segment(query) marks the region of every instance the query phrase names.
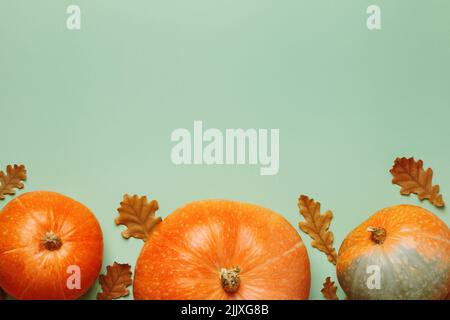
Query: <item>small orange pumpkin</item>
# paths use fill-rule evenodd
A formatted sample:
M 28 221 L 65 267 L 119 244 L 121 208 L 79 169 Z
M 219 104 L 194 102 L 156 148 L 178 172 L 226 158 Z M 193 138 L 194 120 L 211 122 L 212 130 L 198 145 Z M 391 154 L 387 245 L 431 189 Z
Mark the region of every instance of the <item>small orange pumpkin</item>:
M 367 220 L 350 233 L 344 241 L 339 251 L 337 266 L 337 275 L 341 286 L 349 299 L 383 299 L 387 300 L 400 299 L 444 299 L 450 291 L 450 231 L 447 225 L 435 215 L 421 207 L 408 205 L 399 205 L 381 210 Z
M 298 233 L 284 218 L 270 210 L 254 205 L 229 201 L 210 200 L 191 203 L 177 210 L 160 223 L 145 244 L 136 265 L 134 281 L 134 299 L 200 299 L 305 299 L 309 298 L 310 282 L 310 267 L 306 249 Z
M 23 194 L 8 203 L 0 213 L 0 286 L 10 295 L 18 299 L 76 299 L 85 293 L 92 285 L 97 278 L 102 264 L 103 241 L 100 226 L 92 212 L 82 204 L 70 198 L 53 192 L 36 191 Z M 80 276 L 78 283 L 75 278 L 71 282 L 70 275 Z

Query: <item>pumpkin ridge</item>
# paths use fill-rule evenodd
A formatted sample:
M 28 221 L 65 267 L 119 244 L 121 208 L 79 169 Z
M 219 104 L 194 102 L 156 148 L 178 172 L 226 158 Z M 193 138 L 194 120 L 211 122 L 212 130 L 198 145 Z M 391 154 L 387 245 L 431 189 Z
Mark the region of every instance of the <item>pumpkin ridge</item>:
M 292 248 L 285 251 L 279 255 L 275 257 L 271 257 L 271 258 L 266 260 L 265 262 L 254 267 L 246 270 L 246 274 L 250 274 L 256 270 L 257 271 L 262 267 L 264 267 L 273 263 L 275 263 L 279 260 L 303 247 L 305 247 L 303 241 L 300 241 L 296 244 L 292 247 Z
M 36 278 L 32 277 L 31 279 L 27 279 L 28 281 L 27 285 L 24 289 L 21 294 L 18 298 L 20 300 L 22 300 L 26 293 L 32 286 L 36 280 Z
M 70 214 L 69 214 L 74 206 L 78 204 L 79 203 L 71 203 L 70 205 L 66 205 L 64 208 L 64 210 L 60 210 L 60 212 L 64 212 L 64 214 L 62 217 L 58 217 L 58 219 L 55 219 L 55 230 L 56 230 L 61 233 L 61 237 L 62 235 L 62 230 L 65 224 L 67 219 Z
M 437 241 L 444 242 L 445 244 L 450 246 L 450 239 L 446 239 L 442 237 L 437 237 L 429 233 L 425 232 L 416 232 L 415 234 L 418 236 L 426 238 Z
M 0 252 L 0 255 L 5 255 L 16 252 L 16 251 L 27 250 L 25 249 L 30 249 L 30 246 L 28 245 L 22 245 L 24 246 L 17 247 L 3 251 L 4 252 Z
M 63 300 L 67 300 L 67 296 L 66 296 L 63 284 L 65 281 L 66 273 L 64 273 L 64 270 L 60 268 L 57 273 L 58 275 L 59 281 L 58 281 L 60 293 L 62 294 Z
M 83 230 L 84 229 L 86 224 L 91 223 L 93 222 L 86 219 L 80 224 L 76 224 L 70 223 L 73 225 L 70 229 L 66 231 L 62 231 L 62 229 L 60 229 L 60 236 L 62 240 L 67 241 L 67 238 L 71 237 L 71 236 L 79 230 Z

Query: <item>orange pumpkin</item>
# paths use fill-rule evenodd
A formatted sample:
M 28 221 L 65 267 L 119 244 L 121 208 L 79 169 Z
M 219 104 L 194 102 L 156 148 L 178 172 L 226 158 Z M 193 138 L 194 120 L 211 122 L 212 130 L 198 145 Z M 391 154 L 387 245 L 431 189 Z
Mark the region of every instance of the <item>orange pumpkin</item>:
M 82 204 L 68 197 L 53 192 L 37 191 L 23 194 L 7 204 L 0 213 L 0 286 L 10 295 L 18 299 L 76 299 L 85 293 L 92 285 L 97 278 L 102 264 L 103 241 L 100 226 L 92 212 Z
M 146 243 L 137 262 L 134 281 L 134 299 L 200 299 L 305 299 L 309 298 L 310 282 L 310 267 L 306 249 L 298 233 L 284 218 L 270 210 L 255 205 L 221 200 L 206 200 L 189 204 L 175 211 L 159 224 Z
M 431 212 L 417 206 L 405 205 L 400 205 L 381 210 L 364 222 L 347 236 L 339 250 L 337 266 L 337 274 L 339 282 L 349 299 L 444 299 L 450 291 L 450 231 L 447 225 Z

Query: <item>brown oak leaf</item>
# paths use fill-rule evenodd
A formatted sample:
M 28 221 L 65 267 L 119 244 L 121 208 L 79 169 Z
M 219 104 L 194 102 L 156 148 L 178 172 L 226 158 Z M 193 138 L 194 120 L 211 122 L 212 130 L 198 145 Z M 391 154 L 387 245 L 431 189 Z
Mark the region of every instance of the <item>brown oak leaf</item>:
M 26 179 L 26 169 L 24 165 L 13 165 L 15 166 L 8 165 L 6 169 L 6 175 L 4 171 L 0 171 L 0 200 L 4 200 L 6 195 L 14 195 L 16 191 L 15 189 L 22 189 L 24 186 L 23 181 L 27 180 Z
M 332 282 L 330 277 L 327 277 L 324 283 L 323 282 L 323 287 L 321 291 L 321 292 L 326 300 L 339 300 L 339 299 L 336 293 L 337 291 L 337 287 L 335 286 L 335 282 Z
M 159 207 L 157 200 L 148 201 L 146 196 L 140 197 L 136 195 L 131 196 L 127 194 L 125 194 L 118 210 L 120 216 L 115 219 L 116 225 L 125 225 L 128 229 L 122 232 L 122 236 L 126 239 L 133 237 L 146 241 L 155 226 L 163 220 L 161 218 L 156 216 L 155 214 Z
M 111 300 L 115 299 L 129 295 L 129 291 L 127 288 L 132 282 L 132 277 L 131 266 L 128 264 L 122 264 L 115 262 L 112 266 L 107 266 L 107 270 L 106 275 L 100 275 L 99 280 L 102 290 L 102 292 L 97 293 L 97 300 Z
M 392 183 L 401 186 L 400 194 L 405 195 L 409 195 L 412 193 L 417 194 L 420 200 L 428 199 L 431 203 L 437 207 L 444 207 L 445 203 L 441 194 L 439 185 L 432 185 L 433 171 L 431 168 L 424 170 L 422 160 L 415 161 L 415 158 L 397 158 L 392 169 L 390 171 L 393 176 Z
M 332 211 L 327 211 L 322 215 L 320 211 L 321 204 L 315 201 L 307 196 L 301 195 L 298 202 L 298 206 L 300 210 L 300 214 L 305 218 L 305 221 L 299 223 L 300 229 L 311 237 L 312 239 L 311 245 L 315 248 L 326 254 L 328 261 L 335 265 L 337 261 L 337 254 L 333 245 L 334 237 L 333 233 L 329 229 L 333 216 Z

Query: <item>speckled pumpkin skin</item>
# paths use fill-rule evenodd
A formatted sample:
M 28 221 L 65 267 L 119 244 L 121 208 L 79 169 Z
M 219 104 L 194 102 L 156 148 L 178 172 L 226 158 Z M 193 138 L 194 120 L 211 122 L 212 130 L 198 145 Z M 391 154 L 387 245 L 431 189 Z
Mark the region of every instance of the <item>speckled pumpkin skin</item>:
M 302 240 L 298 233 L 286 219 L 270 210 L 254 205 L 238 202 L 219 200 L 205 200 L 189 204 L 175 211 L 160 223 L 147 241 L 141 253 L 136 266 L 133 289 L 135 300 L 158 299 L 202 300 L 213 299 L 224 300 L 231 299 L 287 299 L 292 300 L 308 298 L 310 289 L 310 268 L 308 255 Z M 241 283 L 237 292 L 228 294 L 222 287 L 219 276 L 220 268 L 230 268 L 237 266 L 241 269 Z
M 447 225 L 435 215 L 421 207 L 408 205 L 400 205 L 381 210 L 351 232 L 344 241 L 339 251 L 337 266 L 337 272 L 339 283 L 349 299 L 374 299 L 397 300 L 424 299 L 445 299 L 450 290 L 450 231 Z M 368 289 L 367 280 L 373 273 L 368 273 L 367 268 L 372 265 L 380 266 L 380 289 Z M 383 243 L 377 245 L 371 238 L 371 233 L 366 230 L 370 227 L 385 228 L 387 237 Z
M 70 300 L 79 298 L 93 285 L 97 278 L 102 264 L 103 246 L 103 237 L 101 228 L 93 213 L 82 204 L 68 197 L 54 192 L 44 191 L 33 191 L 21 195 L 10 201 L 0 212 L 0 285 L 8 294 L 17 299 L 30 300 Z M 54 232 L 62 241 L 62 245 L 58 250 L 50 251 L 43 246 L 42 239 L 47 232 Z M 78 266 L 81 277 L 81 288 L 68 288 L 67 281 L 70 274 L 67 269 L 71 266 Z

